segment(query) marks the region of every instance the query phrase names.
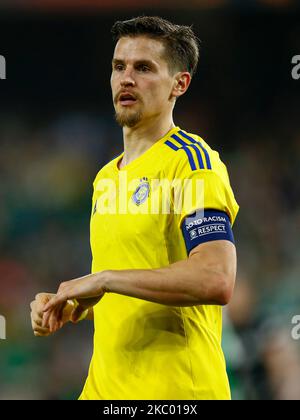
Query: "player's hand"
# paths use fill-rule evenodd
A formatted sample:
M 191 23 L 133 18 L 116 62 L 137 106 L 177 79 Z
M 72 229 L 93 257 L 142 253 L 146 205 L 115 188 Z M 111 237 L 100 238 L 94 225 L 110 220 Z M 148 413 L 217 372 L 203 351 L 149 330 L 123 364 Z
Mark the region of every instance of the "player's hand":
M 56 295 L 52 296 L 51 298 L 45 306 L 43 310 L 44 313 L 42 327 L 49 327 L 50 331 L 60 328 L 62 321 L 63 308 L 66 302 L 70 299 L 76 299 L 79 304 L 71 315 L 71 321 L 76 322 L 82 313 L 87 309 L 94 306 L 101 299 L 105 292 L 102 286 L 100 273 L 97 273 L 97 275 L 93 274 L 69 281 L 61 283 Z
M 49 293 L 40 293 L 36 295 L 34 302 L 33 300 L 30 305 L 31 309 L 31 322 L 33 331 L 35 336 L 42 337 L 47 336 L 56 331 L 60 328 L 66 323 L 70 321 L 75 307 L 74 302 L 70 301 L 65 302 L 62 313 L 61 323 L 58 328 L 52 331 L 50 330 L 49 326 L 43 326 L 43 311 L 46 304 L 56 295 Z

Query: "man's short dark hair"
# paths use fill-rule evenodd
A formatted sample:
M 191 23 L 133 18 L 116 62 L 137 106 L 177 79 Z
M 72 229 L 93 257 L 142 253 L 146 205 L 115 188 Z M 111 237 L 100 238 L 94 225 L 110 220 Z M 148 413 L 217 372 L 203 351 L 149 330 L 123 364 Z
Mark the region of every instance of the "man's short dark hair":
M 199 41 L 190 26 L 176 25 L 160 17 L 150 16 L 140 16 L 130 20 L 122 21 L 118 21 L 113 25 L 112 30 L 113 39 L 117 42 L 121 37 L 134 37 L 144 35 L 162 41 L 165 47 L 165 57 L 168 63 L 171 72 L 180 71 L 188 71 L 192 76 L 195 72 L 197 67 L 199 56 Z

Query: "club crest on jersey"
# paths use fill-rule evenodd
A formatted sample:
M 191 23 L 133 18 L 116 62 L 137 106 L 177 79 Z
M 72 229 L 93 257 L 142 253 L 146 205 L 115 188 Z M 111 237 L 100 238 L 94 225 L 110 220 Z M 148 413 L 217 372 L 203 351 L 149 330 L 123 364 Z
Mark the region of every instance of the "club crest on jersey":
M 137 206 L 145 202 L 149 195 L 150 191 L 150 185 L 148 179 L 149 178 L 144 177 L 140 179 L 140 183 L 136 189 L 132 196 L 132 199 Z

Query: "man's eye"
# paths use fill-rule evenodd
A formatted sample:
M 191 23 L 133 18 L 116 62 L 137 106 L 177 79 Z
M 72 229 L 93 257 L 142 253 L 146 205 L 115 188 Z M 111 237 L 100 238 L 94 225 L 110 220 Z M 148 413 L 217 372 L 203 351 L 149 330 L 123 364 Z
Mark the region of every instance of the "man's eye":
M 139 67 L 138 65 L 138 70 L 142 72 L 146 72 L 150 70 L 148 66 L 144 65 L 140 65 Z
M 125 66 L 118 64 L 120 65 L 115 65 L 114 69 L 117 71 L 122 71 L 124 67 Z

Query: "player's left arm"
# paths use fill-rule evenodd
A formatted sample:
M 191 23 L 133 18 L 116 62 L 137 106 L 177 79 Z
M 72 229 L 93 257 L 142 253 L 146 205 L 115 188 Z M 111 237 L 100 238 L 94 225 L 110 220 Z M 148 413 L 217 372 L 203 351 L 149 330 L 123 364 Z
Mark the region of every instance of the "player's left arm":
M 59 307 L 68 299 L 79 298 L 101 297 L 106 293 L 115 293 L 167 305 L 178 306 L 189 306 L 206 304 L 219 305 L 224 305 L 228 303 L 233 291 L 236 273 L 236 251 L 235 246 L 232 242 L 225 240 L 216 240 L 197 245 L 190 252 L 188 258 L 159 269 L 133 270 L 109 270 L 91 274 L 77 279 L 62 283 L 59 288 L 57 293 L 46 306 L 44 310 L 44 325 L 48 325 L 51 315 L 60 313 Z

